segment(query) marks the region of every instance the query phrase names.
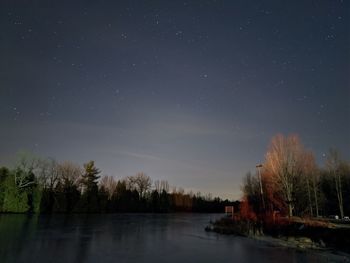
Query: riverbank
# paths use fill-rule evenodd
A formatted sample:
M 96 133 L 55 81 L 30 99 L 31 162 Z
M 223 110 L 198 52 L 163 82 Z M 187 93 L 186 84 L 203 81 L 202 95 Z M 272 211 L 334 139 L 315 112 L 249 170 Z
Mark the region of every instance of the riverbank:
M 277 222 L 269 222 L 227 218 L 226 217 L 210 223 L 210 225 L 204 230 L 216 232 L 222 234 L 228 234 L 248 237 L 271 242 L 278 245 L 301 249 L 338 250 L 346 253 L 350 253 L 350 227 L 346 226 L 341 226 L 331 223 L 314 220 L 295 218 L 285 218 L 281 219 Z

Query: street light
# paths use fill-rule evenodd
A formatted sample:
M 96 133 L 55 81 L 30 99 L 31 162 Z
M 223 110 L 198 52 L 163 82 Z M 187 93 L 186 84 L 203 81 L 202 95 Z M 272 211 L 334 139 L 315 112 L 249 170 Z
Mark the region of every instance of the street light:
M 260 169 L 261 168 L 264 166 L 262 164 L 258 164 L 257 166 L 256 164 L 257 171 L 258 169 L 258 174 L 260 189 L 261 198 L 263 206 L 264 211 L 265 209 L 265 204 L 263 194 L 262 181 Z

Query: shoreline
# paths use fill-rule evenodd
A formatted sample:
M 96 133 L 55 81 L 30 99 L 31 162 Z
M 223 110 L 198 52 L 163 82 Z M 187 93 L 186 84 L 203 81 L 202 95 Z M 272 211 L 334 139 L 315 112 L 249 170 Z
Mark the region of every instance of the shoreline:
M 214 222 L 205 227 L 205 231 L 214 232 L 219 234 L 240 236 L 250 238 L 256 240 L 267 242 L 274 245 L 303 250 L 310 249 L 317 251 L 326 251 L 339 254 L 340 253 L 350 259 L 350 229 L 347 227 L 322 226 L 312 225 L 312 222 L 308 224 L 290 221 L 288 224 L 266 224 L 266 222 L 260 222 L 227 218 L 224 217 Z
M 299 243 L 297 242 L 301 240 L 294 239 L 296 240 L 287 240 L 289 239 L 285 237 L 275 238 L 277 237 L 268 236 L 264 235 L 264 236 L 255 236 L 245 237 L 254 240 L 263 242 L 273 247 L 282 247 L 288 249 L 295 249 L 299 251 L 305 252 L 306 251 L 326 256 L 328 258 L 330 254 L 333 257 L 342 257 L 344 263 L 345 262 L 350 262 L 350 253 L 349 253 L 339 250 L 333 248 L 325 247 L 320 247 L 319 245 L 315 245 L 315 243 L 313 243 L 314 245 L 307 247 L 309 246 L 303 246 Z

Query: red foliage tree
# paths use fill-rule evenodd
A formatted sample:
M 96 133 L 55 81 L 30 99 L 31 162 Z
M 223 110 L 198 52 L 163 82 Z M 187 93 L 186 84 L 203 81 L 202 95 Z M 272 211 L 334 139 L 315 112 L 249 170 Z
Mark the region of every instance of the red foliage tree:
M 240 204 L 240 212 L 241 218 L 247 220 L 255 221 L 257 220 L 257 216 L 252 207 L 249 203 L 249 202 L 246 197 L 243 197 L 243 198 Z

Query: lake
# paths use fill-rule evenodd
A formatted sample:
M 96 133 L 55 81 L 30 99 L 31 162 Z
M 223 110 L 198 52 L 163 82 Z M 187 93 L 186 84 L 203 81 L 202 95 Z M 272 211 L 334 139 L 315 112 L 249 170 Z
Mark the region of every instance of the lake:
M 0 215 L 0 262 L 46 262 L 141 262 L 250 262 L 318 262 L 347 262 L 346 257 L 327 252 L 311 251 L 304 251 L 283 247 L 279 247 L 266 242 L 240 237 L 228 236 L 205 232 L 204 228 L 210 220 L 214 220 L 223 215 L 203 214 L 110 214 L 76 215 L 28 216 L 27 215 Z

